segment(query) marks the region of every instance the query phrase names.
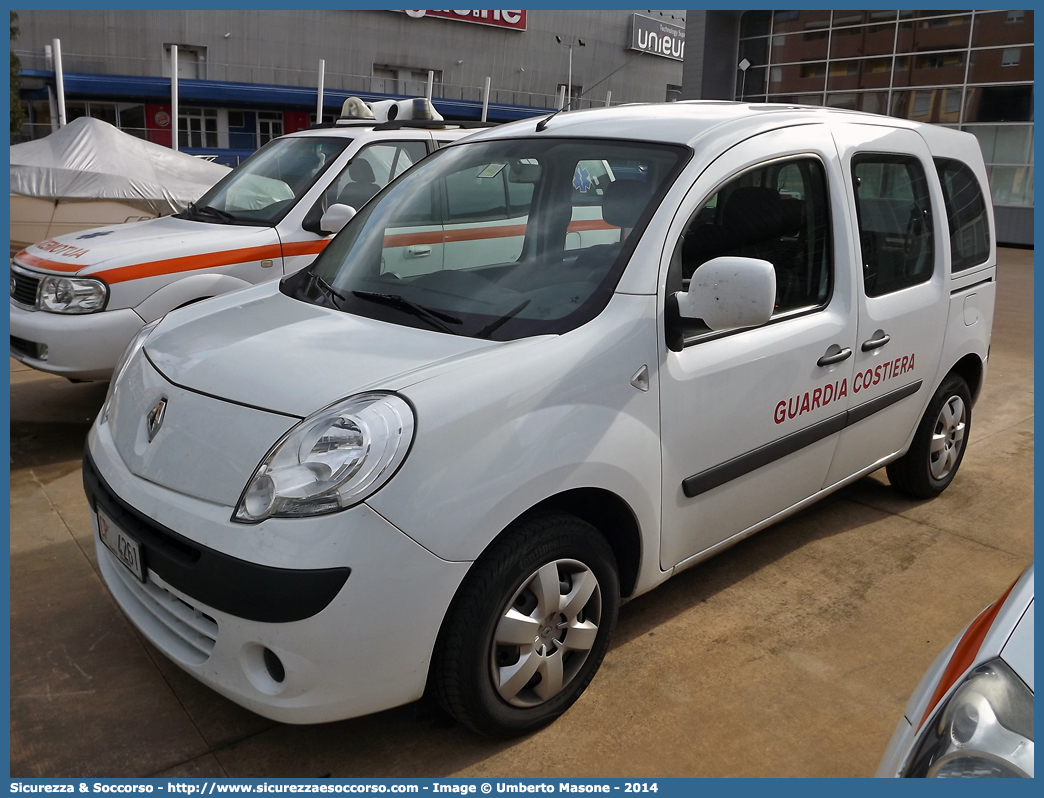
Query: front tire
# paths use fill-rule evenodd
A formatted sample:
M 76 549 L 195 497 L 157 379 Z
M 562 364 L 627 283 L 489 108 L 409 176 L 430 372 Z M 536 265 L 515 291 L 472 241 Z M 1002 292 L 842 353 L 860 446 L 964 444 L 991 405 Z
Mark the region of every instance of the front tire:
M 933 498 L 945 490 L 955 476 L 964 456 L 971 427 L 971 400 L 969 387 L 961 376 L 951 373 L 945 378 L 929 404 L 915 434 L 914 440 L 907 454 L 887 466 L 887 473 L 892 485 L 902 492 L 917 498 Z
M 486 736 L 504 738 L 521 735 L 548 724 L 568 709 L 590 683 L 606 652 L 615 625 L 619 603 L 619 580 L 613 551 L 593 526 L 566 514 L 549 514 L 524 521 L 495 542 L 474 565 L 452 606 L 436 647 L 432 684 L 437 701 L 464 725 Z

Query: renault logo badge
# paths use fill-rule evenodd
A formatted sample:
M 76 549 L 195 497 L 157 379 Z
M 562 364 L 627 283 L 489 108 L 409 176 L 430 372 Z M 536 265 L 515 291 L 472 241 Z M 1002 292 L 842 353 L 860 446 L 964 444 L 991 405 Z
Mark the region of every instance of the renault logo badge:
M 162 426 L 164 420 L 167 403 L 166 398 L 161 398 L 153 408 L 148 413 L 146 418 L 149 443 L 152 441 Z

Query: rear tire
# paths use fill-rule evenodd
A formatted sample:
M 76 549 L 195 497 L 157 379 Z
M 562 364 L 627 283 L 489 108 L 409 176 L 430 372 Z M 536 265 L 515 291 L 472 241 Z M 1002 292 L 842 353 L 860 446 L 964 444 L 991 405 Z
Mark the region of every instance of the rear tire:
M 907 454 L 887 466 L 887 473 L 892 485 L 900 491 L 916 498 L 933 498 L 945 490 L 955 476 L 964 456 L 971 427 L 971 400 L 969 387 L 961 376 L 951 373 L 945 378 L 929 404 L 915 434 L 913 442 Z
M 606 653 L 615 624 L 619 602 L 619 580 L 615 558 L 605 539 L 590 525 L 567 514 L 550 514 L 523 521 L 493 544 L 474 565 L 452 605 L 437 644 L 433 663 L 432 688 L 437 701 L 455 718 L 476 732 L 490 737 L 507 738 L 522 735 L 550 723 L 569 708 L 589 684 Z

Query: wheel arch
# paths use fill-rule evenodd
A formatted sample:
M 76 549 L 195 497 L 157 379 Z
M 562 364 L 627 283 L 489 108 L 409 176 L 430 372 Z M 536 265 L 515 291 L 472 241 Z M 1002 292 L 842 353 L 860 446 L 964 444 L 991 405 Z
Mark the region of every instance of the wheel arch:
M 607 541 L 616 559 L 620 585 L 621 598 L 629 598 L 635 590 L 640 570 L 642 549 L 641 532 L 636 515 L 625 500 L 611 491 L 601 488 L 586 487 L 569 489 L 545 498 L 515 517 L 491 540 L 472 564 L 479 561 L 486 552 L 520 523 L 537 516 L 556 512 L 572 515 L 592 525 Z M 471 568 L 461 581 L 443 619 L 443 625 L 449 616 L 471 572 Z
M 560 512 L 573 515 L 590 524 L 606 539 L 616 558 L 622 598 L 627 598 L 634 592 L 640 568 L 642 551 L 641 533 L 636 515 L 625 500 L 613 492 L 600 488 L 587 487 L 570 489 L 546 498 L 527 510 L 509 524 L 504 531 L 531 517 L 550 512 Z
M 977 402 L 982 386 L 984 369 L 982 361 L 976 353 L 969 353 L 958 360 L 951 369 L 949 373 L 955 373 L 961 376 L 968 385 L 973 405 Z
M 179 309 L 200 300 L 250 287 L 251 283 L 230 275 L 220 274 L 194 274 L 175 280 L 160 288 L 139 304 L 134 310 L 148 323 L 175 309 Z

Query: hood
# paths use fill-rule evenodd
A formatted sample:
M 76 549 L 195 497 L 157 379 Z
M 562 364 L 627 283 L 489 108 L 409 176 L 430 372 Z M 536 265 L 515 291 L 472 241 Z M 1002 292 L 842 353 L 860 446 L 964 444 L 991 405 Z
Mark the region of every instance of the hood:
M 281 257 L 279 245 L 272 245 L 272 228 L 207 223 L 167 216 L 140 222 L 126 223 L 63 235 L 34 244 L 15 255 L 15 261 L 21 266 L 40 271 L 106 278 L 109 272 L 123 267 L 155 262 L 268 245 L 273 253 L 252 255 L 248 259 Z
M 481 340 L 387 323 L 312 305 L 283 295 L 276 281 L 198 303 L 168 314 L 143 347 L 150 361 L 172 383 L 195 391 L 269 411 L 303 417 L 335 401 L 361 391 L 375 389 L 398 390 L 470 360 L 528 344 L 537 338 L 505 343 Z

